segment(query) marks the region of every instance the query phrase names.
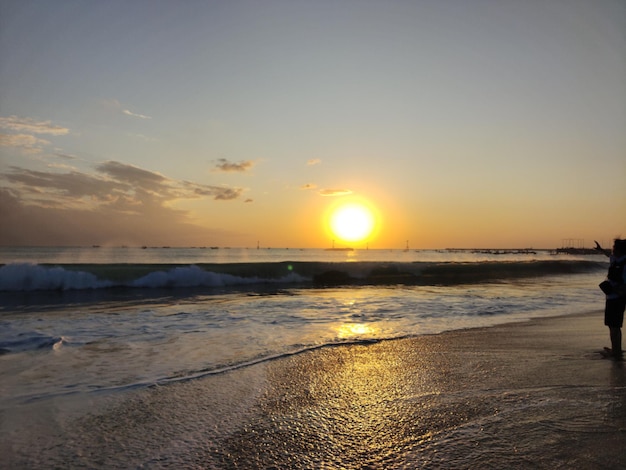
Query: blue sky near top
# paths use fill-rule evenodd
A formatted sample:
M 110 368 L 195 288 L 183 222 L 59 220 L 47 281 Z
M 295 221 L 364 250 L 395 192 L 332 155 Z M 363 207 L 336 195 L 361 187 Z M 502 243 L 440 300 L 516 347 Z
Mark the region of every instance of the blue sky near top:
M 626 232 L 626 3 L 618 0 L 581 0 L 509 1 L 505 0 L 395 1 L 6 1 L 0 9 L 0 215 L 9 222 L 0 233 L 1 244 L 149 244 L 254 246 L 328 246 L 323 220 L 326 208 L 338 199 L 362 198 L 377 207 L 381 220 L 375 247 L 402 247 L 407 239 L 413 247 L 480 246 L 556 246 L 564 238 L 609 240 Z

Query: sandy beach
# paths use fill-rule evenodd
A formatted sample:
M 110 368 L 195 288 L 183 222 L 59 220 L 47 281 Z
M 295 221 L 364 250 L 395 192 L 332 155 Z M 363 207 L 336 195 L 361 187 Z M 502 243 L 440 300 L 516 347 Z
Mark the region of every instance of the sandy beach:
M 205 378 L 103 397 L 74 396 L 31 403 L 2 413 L 0 460 L 2 468 L 367 468 L 540 468 L 615 469 L 626 468 L 626 370 L 623 363 L 601 358 L 598 351 L 609 342 L 600 311 L 588 314 L 540 319 L 527 322 L 362 345 L 327 347 Z

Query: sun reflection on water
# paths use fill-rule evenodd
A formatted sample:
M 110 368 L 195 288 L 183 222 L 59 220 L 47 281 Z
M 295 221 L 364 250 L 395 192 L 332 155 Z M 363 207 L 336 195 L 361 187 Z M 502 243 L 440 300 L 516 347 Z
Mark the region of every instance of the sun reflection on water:
M 339 339 L 346 339 L 366 337 L 370 337 L 375 335 L 379 332 L 379 328 L 368 324 L 362 323 L 345 323 L 340 325 L 337 329 L 338 333 L 337 334 Z

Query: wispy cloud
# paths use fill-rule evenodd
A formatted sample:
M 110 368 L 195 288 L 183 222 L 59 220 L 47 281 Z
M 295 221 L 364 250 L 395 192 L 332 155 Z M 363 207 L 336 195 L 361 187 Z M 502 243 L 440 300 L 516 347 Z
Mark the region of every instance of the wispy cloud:
M 45 194 L 46 200 L 56 200 L 58 205 L 87 198 L 90 202 L 99 201 L 106 201 L 111 199 L 111 195 L 119 193 L 119 186 L 116 182 L 103 179 L 96 176 L 73 171 L 65 173 L 29 170 L 17 167 L 12 167 L 10 172 L 3 174 L 3 178 L 14 185 L 14 191 L 35 206 L 42 205 L 37 203 Z
M 51 121 L 39 121 L 29 118 L 23 118 L 14 115 L 7 117 L 0 117 L 0 128 L 6 129 L 19 132 L 26 132 L 32 134 L 65 135 L 69 133 L 69 129 L 64 127 L 52 124 Z
M 47 167 L 50 168 L 60 170 L 73 171 L 77 169 L 74 166 L 63 163 L 53 162 L 47 164 Z
M 220 201 L 236 199 L 241 196 L 243 189 L 226 186 L 214 186 L 170 179 L 161 174 L 116 161 L 108 161 L 96 166 L 96 172 L 91 174 L 77 171 L 62 172 L 48 171 L 38 171 L 15 167 L 0 176 L 13 186 L 13 190 L 19 193 L 22 199 L 32 205 L 40 205 L 38 202 L 44 194 L 47 200 L 56 200 L 59 206 L 80 206 L 86 209 L 104 205 L 123 212 L 137 212 L 143 207 L 164 207 L 179 199 L 195 199 L 207 197 Z
M 0 244 L 23 243 L 48 244 L 107 243 L 113 240 L 117 243 L 195 243 L 199 240 L 205 240 L 216 231 L 194 225 L 189 213 L 174 207 L 176 201 L 209 198 L 215 201 L 226 201 L 240 199 L 244 189 L 222 185 L 216 186 L 169 178 L 157 172 L 116 161 L 107 161 L 100 164 L 91 172 L 50 168 L 40 171 L 13 166 L 0 175 L 0 179 L 5 182 L 0 189 L 0 213 L 5 214 L 10 230 L 0 231 Z
M 213 171 L 222 172 L 244 172 L 249 170 L 254 166 L 254 162 L 249 160 L 236 163 L 234 163 L 222 158 L 223 159 L 218 159 Z
M 121 113 L 128 116 L 137 118 L 142 119 L 152 119 L 152 117 L 143 114 L 132 112 L 117 99 L 111 99 L 107 100 L 102 100 L 100 103 L 104 108 L 117 113 Z
M 317 158 L 313 159 L 311 159 L 307 161 L 307 165 L 311 166 L 316 165 L 321 163 L 321 160 Z
M 336 196 L 340 196 L 352 194 L 352 191 L 348 189 L 323 189 L 319 191 L 319 195 L 329 197 Z
M 16 148 L 25 153 L 34 154 L 40 153 L 43 147 L 51 143 L 45 139 L 41 139 L 32 135 L 26 134 L 0 134 L 0 146 Z
M 129 116 L 138 118 L 143 119 L 152 119 L 152 117 L 145 115 L 131 112 L 131 111 L 127 109 L 123 109 L 125 110 L 122 110 L 122 113 Z
M 317 185 L 312 183 L 307 183 L 300 187 L 300 189 L 305 190 L 311 190 L 317 188 Z
M 48 140 L 38 137 L 33 134 L 42 135 L 60 136 L 68 134 L 70 130 L 64 127 L 52 124 L 51 121 L 40 121 L 29 118 L 24 118 L 12 115 L 8 117 L 0 117 L 0 128 L 10 132 L 8 133 L 0 133 L 0 146 L 16 148 L 21 152 L 27 154 L 34 154 L 41 153 L 44 147 L 52 143 Z
M 53 155 L 66 160 L 74 160 L 78 158 L 77 156 L 70 154 L 62 152 L 58 152 Z
M 161 190 L 168 181 L 166 177 L 156 172 L 145 170 L 135 166 L 114 161 L 107 161 L 97 166 L 97 170 L 109 176 L 114 180 L 121 182 L 126 183 L 147 189 Z
M 185 188 L 192 194 L 199 197 L 210 197 L 215 200 L 225 201 L 226 200 L 233 200 L 239 198 L 243 192 L 243 188 L 235 188 L 227 186 L 218 186 L 204 185 L 188 182 L 184 182 Z

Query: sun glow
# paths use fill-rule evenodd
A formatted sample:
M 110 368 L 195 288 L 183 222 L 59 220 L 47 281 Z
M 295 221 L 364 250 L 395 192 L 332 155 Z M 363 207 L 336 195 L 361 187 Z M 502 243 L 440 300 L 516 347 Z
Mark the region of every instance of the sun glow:
M 351 243 L 363 241 L 369 238 L 376 228 L 377 221 L 374 213 L 367 205 L 356 202 L 344 203 L 332 209 L 328 220 L 329 228 L 333 236 L 336 237 L 342 241 Z
M 348 323 L 341 325 L 338 329 L 338 338 L 345 339 L 373 335 L 378 332 L 376 328 L 366 324 L 362 323 Z

